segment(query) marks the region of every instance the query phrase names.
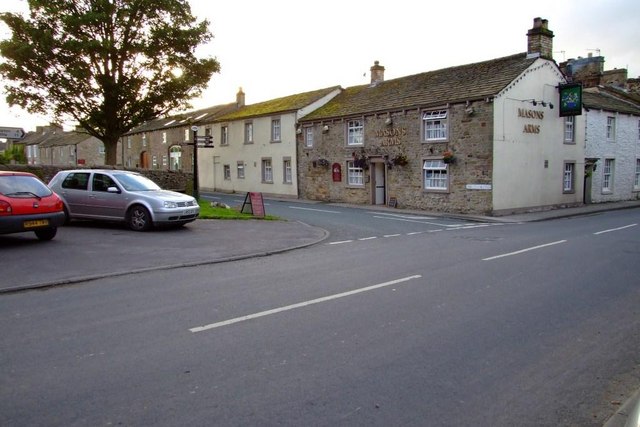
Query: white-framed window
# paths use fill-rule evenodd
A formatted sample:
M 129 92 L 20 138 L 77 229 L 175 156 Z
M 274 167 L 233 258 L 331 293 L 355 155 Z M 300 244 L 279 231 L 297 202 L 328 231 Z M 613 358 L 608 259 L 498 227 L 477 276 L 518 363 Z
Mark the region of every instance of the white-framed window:
M 229 144 L 229 130 L 227 125 L 221 127 L 221 138 L 220 145 L 221 145 L 225 146 Z
M 271 122 L 271 141 L 274 142 L 280 142 L 281 140 L 281 123 L 280 119 L 273 119 Z
M 640 159 L 636 159 L 635 173 L 634 186 L 635 189 L 640 189 Z
M 185 141 L 189 141 L 190 139 L 190 134 L 192 131 L 188 128 L 187 127 L 184 131 L 184 139 Z
M 423 125 L 424 141 L 444 141 L 448 139 L 448 112 L 445 110 L 438 110 L 434 111 L 427 111 L 423 113 Z
M 348 121 L 347 126 L 347 146 L 360 146 L 364 144 L 364 124 L 363 120 L 356 119 Z
M 448 191 L 448 165 L 443 162 L 445 161 L 436 159 L 434 160 L 425 160 L 423 164 L 423 173 L 424 189 L 427 190 Z
M 284 183 L 289 184 L 293 183 L 292 182 L 292 165 L 291 160 L 290 158 L 286 158 L 284 159 L 283 160 L 283 171 Z
M 616 133 L 615 124 L 615 117 L 608 116 L 607 118 L 606 133 L 606 137 L 607 141 L 614 142 L 615 140 L 615 131 Z
M 253 134 L 253 123 L 251 122 L 246 122 L 244 126 L 244 142 L 245 144 L 249 144 L 253 143 L 254 139 Z
M 211 128 L 212 127 L 209 126 L 205 127 L 205 136 L 211 136 Z
M 168 165 L 168 157 L 167 155 L 163 155 L 162 158 L 162 165 L 165 169 Z
M 146 133 L 143 133 L 142 136 L 142 146 L 145 147 L 147 146 L 146 135 Z
M 603 171 L 602 192 L 611 192 L 613 189 L 613 185 L 614 163 L 614 159 L 605 159 L 604 164 Z
M 127 148 L 130 149 L 132 148 L 132 141 L 131 136 L 127 136 Z
M 100 143 L 98 146 L 98 154 L 102 156 L 105 155 L 105 147 L 103 143 Z
M 575 179 L 574 181 L 575 175 L 575 162 L 564 162 L 563 185 L 563 193 L 571 193 L 575 192 Z
M 152 167 L 155 169 L 157 169 L 158 165 L 158 162 L 157 157 L 158 156 L 154 155 L 152 157 Z
M 162 143 L 165 144 L 167 143 L 167 134 L 166 132 L 162 132 Z
M 355 161 L 349 160 L 351 161 L 347 161 L 347 184 L 351 186 L 364 186 L 364 171 L 362 167 L 356 166 Z
M 306 127 L 304 129 L 305 147 L 310 148 L 312 148 L 314 143 L 314 136 L 313 127 Z
M 223 167 L 224 180 L 230 180 L 231 178 L 231 172 L 230 165 L 228 164 L 224 164 Z
M 575 142 L 575 117 L 573 116 L 568 116 L 564 118 L 564 142 L 567 143 L 571 143 Z
M 244 179 L 245 177 L 245 166 L 243 161 L 238 161 L 237 164 L 237 178 L 240 179 Z
M 266 183 L 273 183 L 273 172 L 272 163 L 271 159 L 262 159 L 262 181 Z
M 182 150 L 180 146 L 174 146 L 170 148 L 170 169 L 176 171 L 181 169 L 182 165 Z

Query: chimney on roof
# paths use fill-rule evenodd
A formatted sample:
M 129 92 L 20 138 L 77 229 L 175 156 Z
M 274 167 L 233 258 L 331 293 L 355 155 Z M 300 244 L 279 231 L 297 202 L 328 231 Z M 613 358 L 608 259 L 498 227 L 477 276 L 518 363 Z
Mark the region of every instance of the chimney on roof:
M 371 74 L 371 84 L 374 85 L 376 84 L 384 81 L 384 75 L 385 67 L 380 65 L 378 60 L 374 61 L 374 65 L 370 68 Z
M 240 87 L 237 93 L 236 99 L 237 107 L 240 108 L 245 106 L 245 94 L 242 89 L 242 87 Z
M 534 19 L 533 29 L 528 30 L 527 34 L 528 38 L 528 48 L 527 53 L 528 57 L 541 57 L 547 59 L 553 59 L 553 44 L 552 40 L 554 36 L 552 31 L 548 30 L 548 20 L 538 17 Z

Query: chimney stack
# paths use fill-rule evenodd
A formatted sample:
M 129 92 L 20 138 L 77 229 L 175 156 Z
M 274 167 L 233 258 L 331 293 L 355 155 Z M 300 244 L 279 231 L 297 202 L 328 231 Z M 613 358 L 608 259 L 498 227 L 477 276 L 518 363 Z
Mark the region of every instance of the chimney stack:
M 540 57 L 553 60 L 553 44 L 552 40 L 554 36 L 552 31 L 548 30 L 548 20 L 538 17 L 534 19 L 534 27 L 527 32 L 528 40 L 528 48 L 527 53 L 528 57 Z
M 237 93 L 236 99 L 237 107 L 240 108 L 245 106 L 245 94 L 242 89 L 242 87 L 240 87 Z
M 374 85 L 376 84 L 384 81 L 384 75 L 385 67 L 380 65 L 378 60 L 374 61 L 374 65 L 370 68 L 371 74 L 371 84 Z

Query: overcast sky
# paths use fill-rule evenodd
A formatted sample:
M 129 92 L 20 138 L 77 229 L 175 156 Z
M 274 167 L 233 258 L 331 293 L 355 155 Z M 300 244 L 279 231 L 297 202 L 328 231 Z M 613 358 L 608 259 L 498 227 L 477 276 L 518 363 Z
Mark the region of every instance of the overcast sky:
M 540 0 L 529 2 L 515 2 L 511 0 L 447 0 L 436 2 L 360 0 L 325 0 L 321 2 L 307 2 L 296 0 L 250 0 L 240 1 L 190 0 L 193 14 L 200 19 L 208 19 L 215 39 L 198 50 L 198 55 L 216 57 L 221 65 L 221 72 L 214 75 L 202 97 L 192 101 L 194 109 L 233 102 L 239 87 L 243 88 L 248 104 L 336 85 L 347 87 L 370 82 L 369 69 L 377 59 L 386 69 L 385 79 L 389 79 L 526 52 L 527 46 L 526 34 L 536 17 L 546 18 L 553 33 L 554 58 L 558 63 L 568 59 L 601 54 L 605 59 L 605 69 L 627 68 L 630 79 L 640 77 L 640 0 Z M 0 102 L 0 126 L 22 127 L 27 131 L 48 123 L 47 117 L 34 117 L 16 107 L 8 108 L 3 92 Z M 1 11 L 27 11 L 27 0 L 2 0 Z M 6 28 L 0 28 L 0 37 L 7 38 Z

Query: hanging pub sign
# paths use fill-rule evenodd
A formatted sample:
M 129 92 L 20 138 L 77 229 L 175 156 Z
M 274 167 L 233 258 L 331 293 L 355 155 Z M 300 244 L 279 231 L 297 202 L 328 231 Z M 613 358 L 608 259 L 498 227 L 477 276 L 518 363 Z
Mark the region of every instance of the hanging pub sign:
M 559 116 L 561 117 L 581 115 L 582 111 L 582 85 L 579 83 L 563 84 L 559 86 Z

